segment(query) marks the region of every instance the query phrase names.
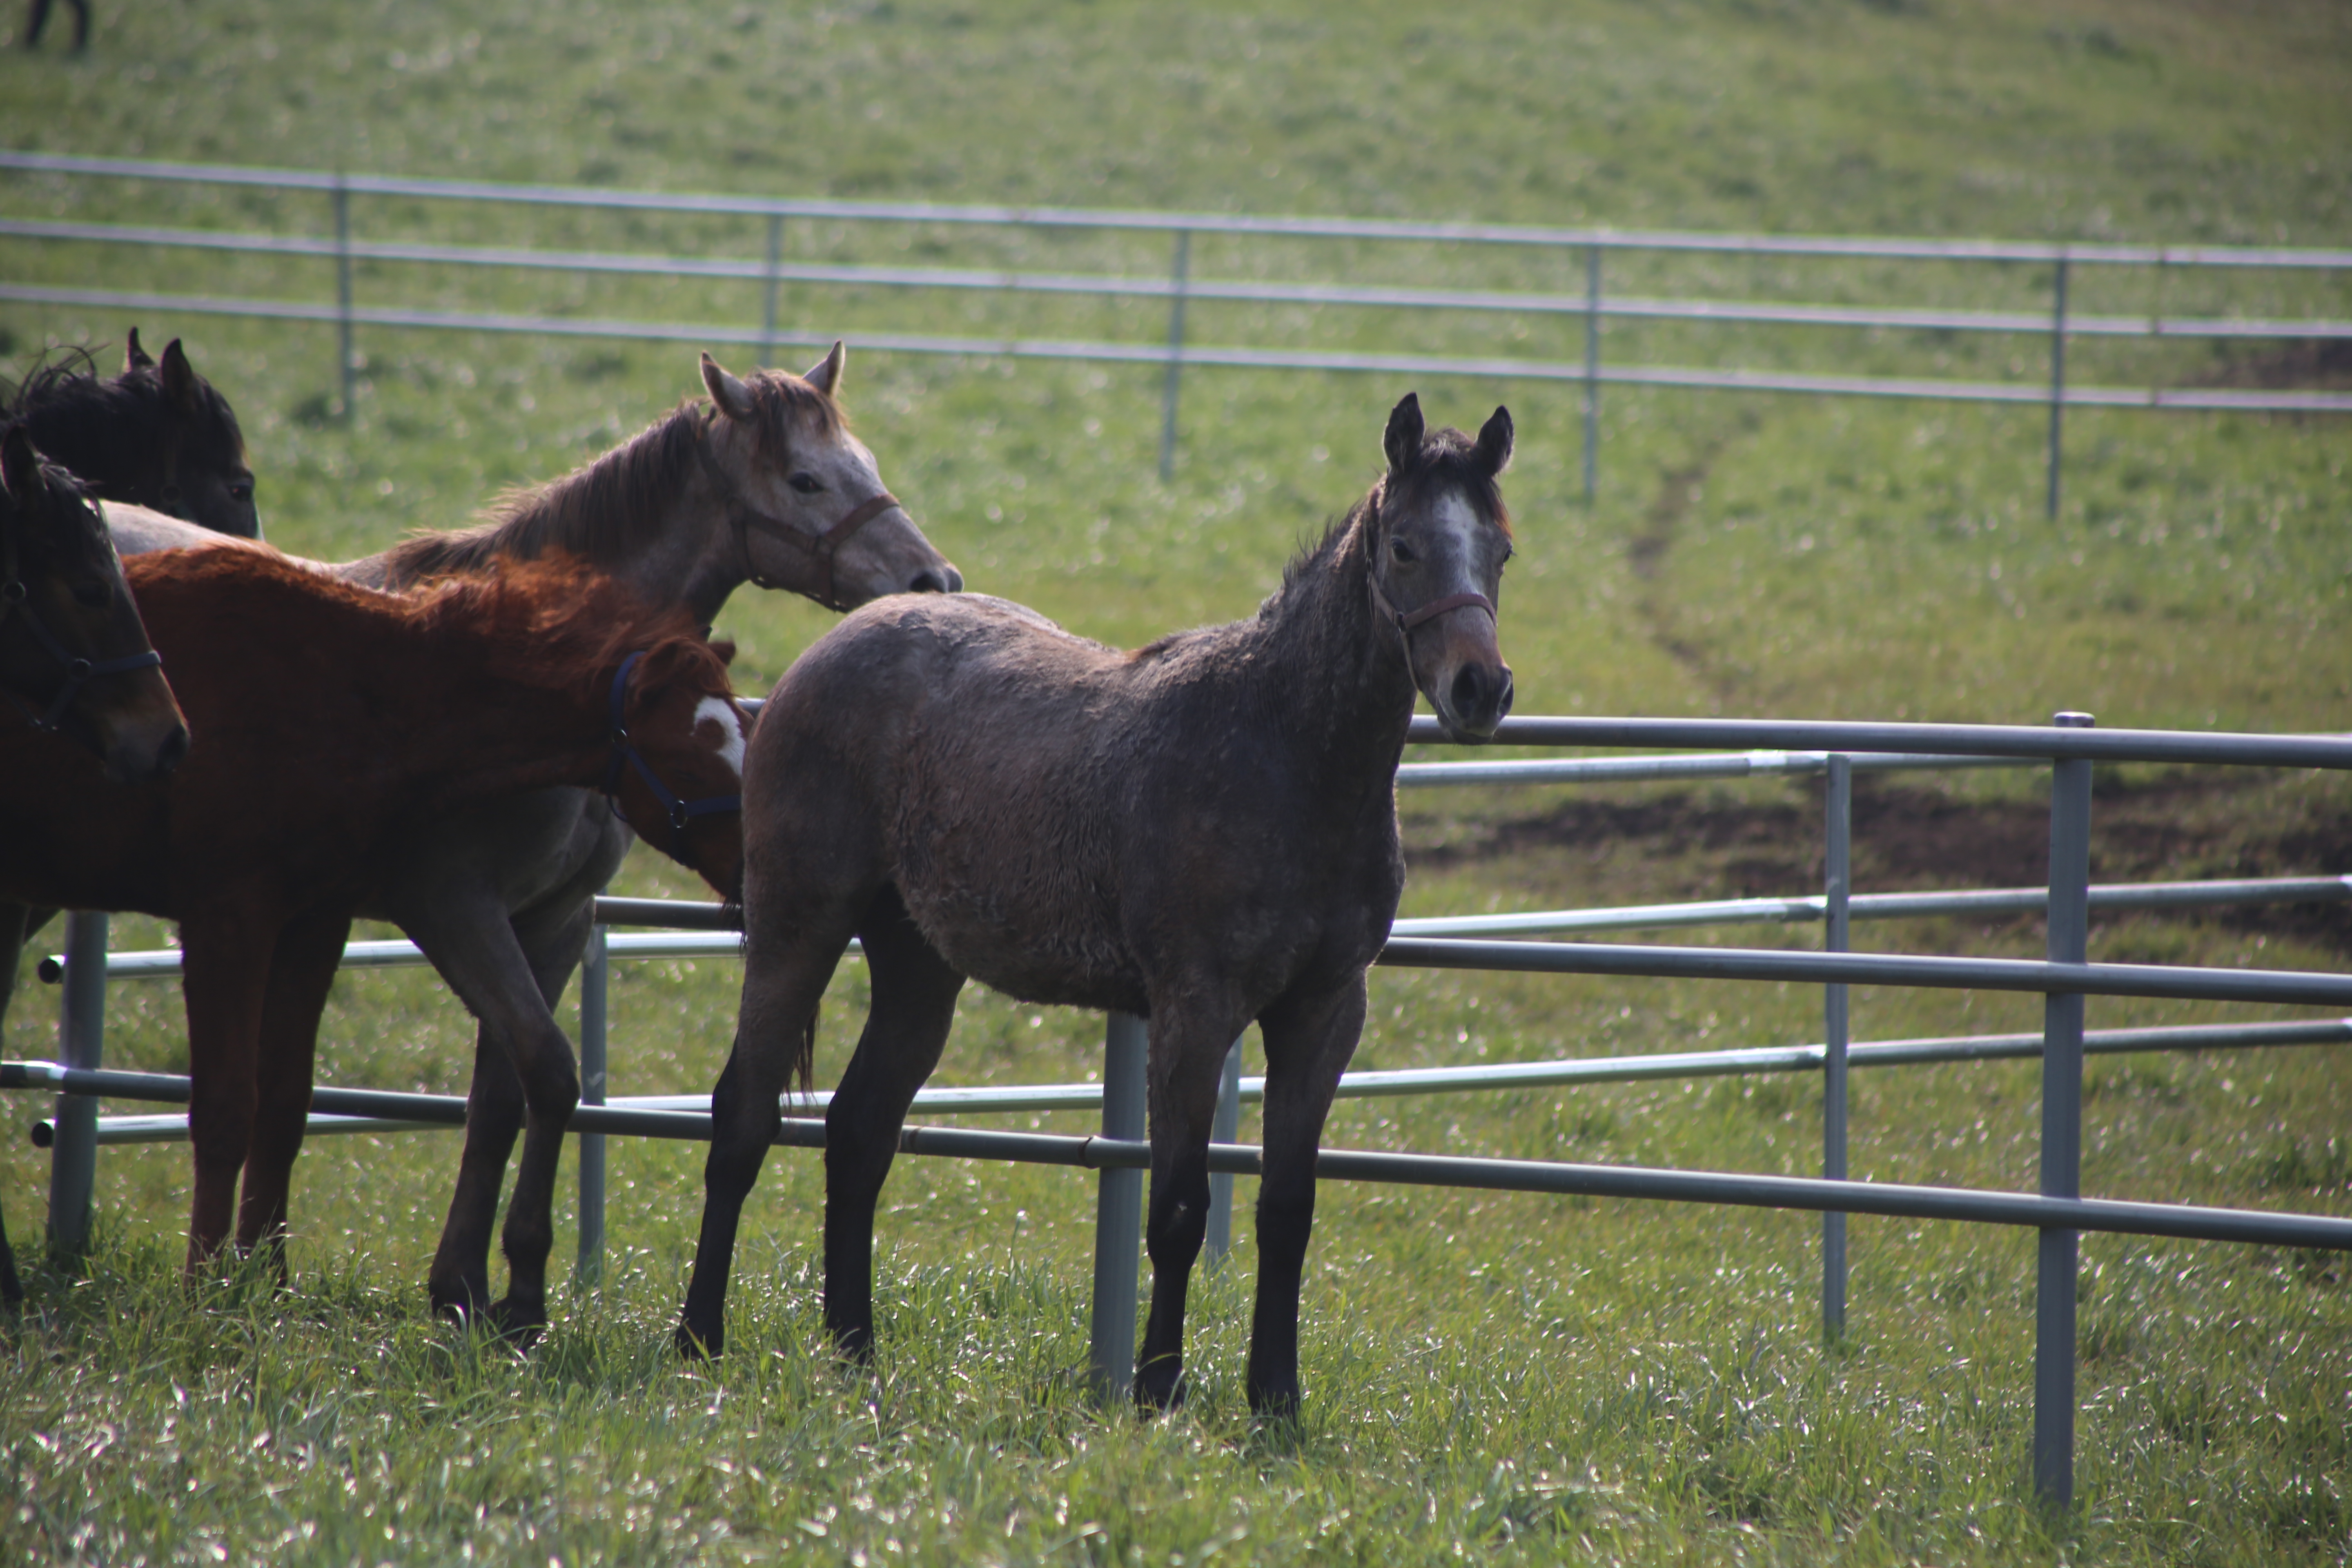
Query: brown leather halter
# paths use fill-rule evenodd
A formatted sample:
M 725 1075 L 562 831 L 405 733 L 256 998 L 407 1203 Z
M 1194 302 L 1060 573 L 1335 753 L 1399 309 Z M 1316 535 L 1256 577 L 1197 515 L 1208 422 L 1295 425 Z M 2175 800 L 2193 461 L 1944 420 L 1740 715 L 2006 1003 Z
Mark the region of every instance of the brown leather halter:
M 751 506 L 711 453 L 706 439 L 698 437 L 695 448 L 705 472 L 727 507 L 742 559 L 744 578 L 762 590 L 788 586 L 763 576 L 752 564 L 748 535 L 752 529 L 810 554 L 821 569 L 819 591 L 796 590 L 836 611 L 853 608 L 836 596 L 834 563 L 837 550 L 874 518 L 902 504 L 886 490 L 859 504 L 819 535 L 811 536 Z

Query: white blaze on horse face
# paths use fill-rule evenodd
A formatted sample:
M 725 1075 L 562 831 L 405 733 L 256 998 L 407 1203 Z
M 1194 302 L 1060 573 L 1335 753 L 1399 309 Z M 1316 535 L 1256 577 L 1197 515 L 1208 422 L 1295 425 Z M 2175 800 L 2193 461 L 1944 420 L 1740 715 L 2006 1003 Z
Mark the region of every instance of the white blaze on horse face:
M 731 701 L 713 696 L 701 699 L 694 711 L 694 731 L 699 737 L 706 721 L 719 726 L 720 737 L 715 749 L 740 780 L 745 752 L 746 736 L 741 710 Z
M 1485 525 L 1468 499 L 1458 490 L 1446 493 L 1433 509 L 1434 521 L 1451 548 L 1440 558 L 1457 563 L 1461 579 L 1442 593 L 1485 592 L 1485 584 L 1476 578 L 1481 554 L 1481 537 Z

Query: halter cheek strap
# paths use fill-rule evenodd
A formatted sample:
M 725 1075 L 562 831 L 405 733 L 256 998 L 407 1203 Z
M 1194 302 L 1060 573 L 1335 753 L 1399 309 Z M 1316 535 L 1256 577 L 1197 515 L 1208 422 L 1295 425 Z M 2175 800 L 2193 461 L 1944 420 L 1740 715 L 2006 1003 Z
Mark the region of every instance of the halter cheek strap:
M 10 699 L 38 731 L 55 731 L 86 684 L 94 678 L 162 667 L 162 654 L 151 648 L 142 653 L 96 661 L 71 653 L 49 631 L 31 608 L 27 588 L 19 574 L 15 535 L 11 532 L 5 537 L 5 578 L 0 578 L 0 624 L 13 616 L 20 618 L 40 646 L 65 668 L 65 679 L 45 710 L 38 712 L 11 691 Z
M 616 672 L 609 698 L 609 726 L 614 754 L 601 792 L 610 799 L 616 818 L 621 816 L 619 794 L 625 764 L 634 770 L 666 810 L 672 835 L 671 853 L 674 858 L 683 858 L 686 847 L 684 836 L 689 824 L 698 816 L 741 811 L 741 794 L 707 797 L 690 802 L 680 798 L 658 777 L 630 738 L 625 725 L 627 684 L 634 668 L 644 656 L 643 650 L 627 655 Z
M 1493 620 L 1499 621 L 1496 605 L 1487 596 L 1475 592 L 1458 593 L 1433 599 L 1407 611 L 1400 611 L 1386 595 L 1380 584 L 1377 573 L 1367 573 L 1371 594 L 1383 619 L 1396 627 L 1406 659 L 1411 664 L 1410 633 L 1420 626 L 1454 610 L 1473 607 L 1482 610 Z
M 782 585 L 757 572 L 751 556 L 748 531 L 755 530 L 813 556 L 821 571 L 818 591 L 809 595 L 830 609 L 844 610 L 851 607 L 840 600 L 835 590 L 835 558 L 840 547 L 873 519 L 902 504 L 886 490 L 865 500 L 820 534 L 812 536 L 750 505 L 728 473 L 712 456 L 706 439 L 698 438 L 695 449 L 705 472 L 727 507 L 742 559 L 744 577 L 756 586 L 770 590 Z

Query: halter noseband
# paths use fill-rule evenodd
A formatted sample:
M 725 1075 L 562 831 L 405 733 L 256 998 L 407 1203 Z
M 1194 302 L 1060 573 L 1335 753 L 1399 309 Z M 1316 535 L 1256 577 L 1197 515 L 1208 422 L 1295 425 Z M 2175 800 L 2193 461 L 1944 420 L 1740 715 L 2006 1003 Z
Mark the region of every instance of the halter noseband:
M 741 810 L 741 794 L 707 797 L 690 802 L 683 799 L 671 791 L 654 771 L 630 739 L 625 724 L 626 690 L 630 674 L 644 654 L 643 650 L 629 654 L 619 666 L 611 689 L 609 710 L 612 762 L 601 791 L 611 801 L 615 816 L 620 816 L 619 792 L 624 764 L 633 768 L 666 810 L 672 835 L 672 858 L 683 858 L 686 829 L 695 817 Z
M 12 614 L 19 615 L 40 646 L 65 668 L 66 678 L 46 711 L 36 713 L 32 707 L 10 691 L 10 699 L 38 731 L 54 732 L 85 685 L 94 678 L 162 667 L 162 655 L 151 647 L 143 653 L 95 661 L 73 654 L 59 642 L 34 612 L 21 574 L 14 530 L 0 531 L 0 570 L 5 570 L 5 578 L 0 578 L 0 624 Z
M 762 590 L 785 586 L 759 574 L 751 561 L 748 533 L 755 529 L 814 558 L 821 570 L 820 590 L 809 596 L 837 612 L 850 608 L 835 593 L 834 559 L 839 548 L 874 518 L 902 504 L 886 490 L 859 504 L 822 533 L 812 537 L 746 502 L 731 477 L 719 465 L 709 448 L 707 424 L 696 440 L 696 451 L 703 468 L 726 506 L 742 559 L 745 579 Z

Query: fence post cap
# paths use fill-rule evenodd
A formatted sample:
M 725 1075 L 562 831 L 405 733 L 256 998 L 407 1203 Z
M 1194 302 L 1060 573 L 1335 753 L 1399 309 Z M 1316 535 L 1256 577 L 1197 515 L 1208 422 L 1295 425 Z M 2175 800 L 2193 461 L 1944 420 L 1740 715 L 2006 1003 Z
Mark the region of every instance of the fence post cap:
M 2071 710 L 2062 710 L 2053 714 L 2052 722 L 2056 726 L 2069 728 L 2090 728 L 2095 725 L 2095 717 L 2091 713 Z

